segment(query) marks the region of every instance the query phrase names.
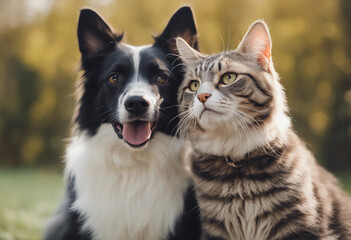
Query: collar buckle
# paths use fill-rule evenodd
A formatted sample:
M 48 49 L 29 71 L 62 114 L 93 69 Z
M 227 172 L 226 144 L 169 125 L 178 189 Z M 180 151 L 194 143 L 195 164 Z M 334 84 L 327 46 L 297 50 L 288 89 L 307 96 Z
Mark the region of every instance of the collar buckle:
M 227 164 L 232 167 L 237 168 L 239 168 L 243 165 L 241 163 L 237 163 L 233 161 L 230 157 L 225 157 L 226 161 Z

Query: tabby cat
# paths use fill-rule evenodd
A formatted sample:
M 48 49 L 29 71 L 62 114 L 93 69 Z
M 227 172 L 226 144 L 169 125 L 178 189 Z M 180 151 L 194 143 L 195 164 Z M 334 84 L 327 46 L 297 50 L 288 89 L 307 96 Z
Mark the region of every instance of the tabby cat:
M 195 181 L 203 225 L 203 239 L 229 240 L 288 239 L 351 239 L 351 200 L 340 188 L 337 180 L 316 162 L 313 156 L 292 129 L 284 92 L 272 62 L 270 33 L 264 21 L 257 21 L 250 28 L 236 50 L 208 56 L 201 55 L 180 38 L 177 39 L 177 49 L 187 68 L 184 82 L 179 91 L 179 106 L 181 121 L 180 125 L 193 147 L 191 154 L 191 167 Z

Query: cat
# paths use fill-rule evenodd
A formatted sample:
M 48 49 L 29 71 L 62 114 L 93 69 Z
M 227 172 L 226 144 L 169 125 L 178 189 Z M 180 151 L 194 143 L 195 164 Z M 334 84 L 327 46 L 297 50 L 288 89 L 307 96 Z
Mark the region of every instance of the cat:
M 195 182 L 195 187 L 200 209 L 203 230 L 202 239 L 222 240 L 297 239 L 351 239 L 351 199 L 343 191 L 334 177 L 316 162 L 313 156 L 292 129 L 284 91 L 273 65 L 271 53 L 271 38 L 267 25 L 262 21 L 256 21 L 249 29 L 237 49 L 208 56 L 202 55 L 180 38 L 176 40 L 179 55 L 186 66 L 185 80 L 181 85 L 178 95 L 181 133 L 190 141 L 193 148 L 190 154 L 192 172 Z

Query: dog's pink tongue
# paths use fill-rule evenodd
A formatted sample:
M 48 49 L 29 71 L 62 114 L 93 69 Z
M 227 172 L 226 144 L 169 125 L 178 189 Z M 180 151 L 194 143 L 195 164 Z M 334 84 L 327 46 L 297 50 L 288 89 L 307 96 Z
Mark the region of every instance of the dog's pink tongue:
M 123 124 L 123 129 L 122 134 L 124 139 L 129 143 L 133 145 L 140 145 L 146 142 L 150 137 L 152 132 L 151 131 L 151 123 L 149 122 L 129 122 Z

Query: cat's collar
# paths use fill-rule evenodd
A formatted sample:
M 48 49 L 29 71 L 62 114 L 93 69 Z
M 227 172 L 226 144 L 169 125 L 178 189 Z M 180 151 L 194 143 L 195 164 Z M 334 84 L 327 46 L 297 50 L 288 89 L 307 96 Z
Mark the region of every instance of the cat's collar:
M 242 161 L 240 161 L 236 162 L 232 160 L 229 156 L 226 156 L 225 159 L 227 164 L 232 167 L 237 168 L 243 167 L 241 166 L 243 165 Z

